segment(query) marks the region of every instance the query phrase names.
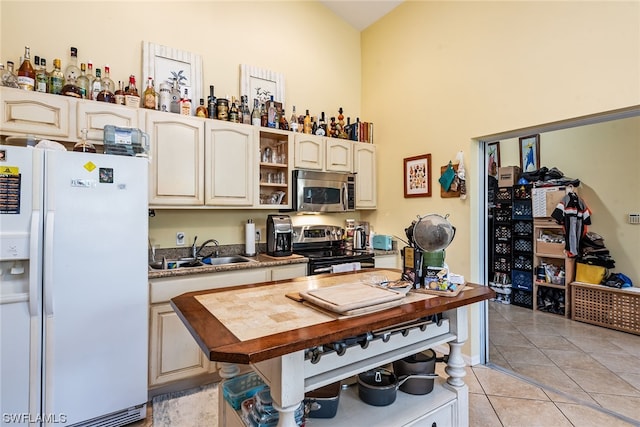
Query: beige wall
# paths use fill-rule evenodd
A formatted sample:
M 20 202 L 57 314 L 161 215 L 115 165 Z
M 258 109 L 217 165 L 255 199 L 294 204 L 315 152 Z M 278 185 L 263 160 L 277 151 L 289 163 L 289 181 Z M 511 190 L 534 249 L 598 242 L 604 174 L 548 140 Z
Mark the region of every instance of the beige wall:
M 31 54 L 47 58 L 50 70 L 55 57 L 61 58 L 64 69 L 70 45 L 78 48 L 80 62 L 93 61 L 95 68 L 109 63 L 113 81 L 128 80 L 129 74 L 134 74 L 139 82 L 148 76 L 142 76 L 142 42 L 146 41 L 200 54 L 203 60 L 203 84 L 206 93 L 196 97 L 207 96 L 210 83 L 214 85 L 217 96 L 239 96 L 239 65 L 246 64 L 282 73 L 285 79 L 285 105 L 288 116 L 294 104 L 299 115 L 308 108 L 313 116 L 324 111 L 328 117 L 337 116 L 338 107 L 343 107 L 346 116 L 366 118 L 361 114 L 361 85 L 360 34 L 320 3 L 303 1 L 180 1 L 138 1 L 128 2 L 106 1 L 21 1 L 0 0 L 0 61 L 12 60 L 17 64 L 26 44 L 31 47 Z M 208 237 L 217 238 L 223 245 L 244 242 L 243 226 L 248 218 L 254 218 L 258 227 L 263 227 L 269 211 L 156 211 L 155 218 L 150 218 L 150 235 L 153 244 L 162 247 L 175 247 L 175 231 L 185 231 L 189 242 L 197 233 L 200 241 Z M 318 222 L 344 225 L 344 217 L 339 215 L 323 216 Z M 301 224 L 309 218 L 295 218 Z M 358 213 L 348 216 L 358 218 Z
M 479 261 L 471 231 L 476 220 L 471 214 L 478 195 L 471 192 L 466 200 L 440 198 L 437 179 L 440 167 L 453 159 L 459 150 L 464 150 L 470 190 L 477 186 L 478 166 L 474 137 L 640 104 L 640 2 L 420 2 L 410 1 L 403 3 L 380 21 L 362 33 L 362 102 L 364 114 L 376 123 L 376 142 L 379 157 L 378 210 L 367 217 L 382 231 L 399 235 L 416 215 L 433 212 L 451 215 L 450 220 L 458 229 L 457 237 L 447 251 L 447 260 L 452 269 L 469 278 Z M 402 187 L 402 158 L 431 152 L 433 161 L 433 197 L 404 199 Z M 585 173 L 572 169 L 571 173 L 579 177 Z

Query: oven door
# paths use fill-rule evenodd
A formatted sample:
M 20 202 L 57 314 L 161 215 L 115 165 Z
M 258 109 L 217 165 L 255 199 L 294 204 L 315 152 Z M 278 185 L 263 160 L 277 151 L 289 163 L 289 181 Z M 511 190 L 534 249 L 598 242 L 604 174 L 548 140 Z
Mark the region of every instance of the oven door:
M 331 259 L 310 259 L 308 265 L 308 275 L 312 275 L 332 273 L 336 270 L 340 270 L 339 266 L 356 262 L 360 262 L 360 269 L 370 269 L 375 267 L 374 255 L 365 255 L 367 256 L 349 258 Z

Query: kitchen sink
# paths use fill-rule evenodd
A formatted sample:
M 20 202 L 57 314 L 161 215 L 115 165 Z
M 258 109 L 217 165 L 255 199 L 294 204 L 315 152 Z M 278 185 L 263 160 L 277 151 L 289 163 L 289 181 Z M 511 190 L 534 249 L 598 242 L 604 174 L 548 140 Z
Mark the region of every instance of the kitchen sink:
M 240 263 L 244 263 L 255 262 L 254 260 L 240 256 L 224 256 L 222 257 L 212 257 L 204 259 L 203 262 L 205 264 L 217 266 L 218 265 L 235 264 Z
M 164 266 L 162 261 L 154 261 L 148 264 L 151 270 L 157 270 L 183 268 L 195 268 L 210 265 L 214 266 L 227 265 L 241 263 L 257 262 L 251 259 L 240 256 L 225 256 L 221 257 L 212 257 L 203 259 L 203 260 L 191 258 L 186 258 L 175 260 L 166 260 Z

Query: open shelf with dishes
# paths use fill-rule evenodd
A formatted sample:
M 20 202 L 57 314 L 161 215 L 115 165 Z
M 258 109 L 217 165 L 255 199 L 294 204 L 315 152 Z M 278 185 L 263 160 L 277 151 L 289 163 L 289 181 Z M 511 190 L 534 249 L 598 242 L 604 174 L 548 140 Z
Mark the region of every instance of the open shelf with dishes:
M 290 206 L 291 178 L 291 164 L 290 160 L 292 155 L 291 133 L 274 129 L 266 129 L 262 128 L 258 130 L 259 136 L 259 148 L 260 152 L 259 163 L 259 202 L 261 206 L 268 205 Z

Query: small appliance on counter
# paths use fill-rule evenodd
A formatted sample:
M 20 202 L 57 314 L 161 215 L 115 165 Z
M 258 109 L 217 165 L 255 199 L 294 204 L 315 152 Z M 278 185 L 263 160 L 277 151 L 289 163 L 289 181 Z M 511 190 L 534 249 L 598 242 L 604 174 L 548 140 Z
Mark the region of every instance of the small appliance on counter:
M 386 250 L 393 250 L 393 241 L 392 236 L 387 235 L 375 234 L 372 239 L 372 245 L 373 249 Z
M 368 250 L 369 246 L 370 227 L 369 222 L 361 221 L 356 221 L 355 223 L 353 245 L 353 250 Z
M 288 215 L 274 214 L 268 215 L 266 224 L 267 238 L 267 254 L 271 256 L 278 257 L 288 256 L 292 255 L 292 246 L 293 228 L 291 220 Z

